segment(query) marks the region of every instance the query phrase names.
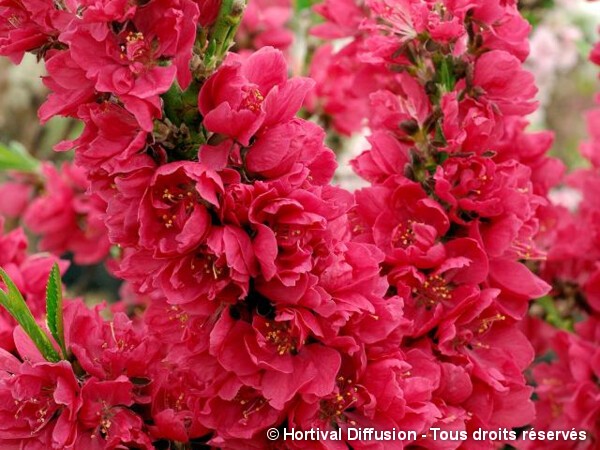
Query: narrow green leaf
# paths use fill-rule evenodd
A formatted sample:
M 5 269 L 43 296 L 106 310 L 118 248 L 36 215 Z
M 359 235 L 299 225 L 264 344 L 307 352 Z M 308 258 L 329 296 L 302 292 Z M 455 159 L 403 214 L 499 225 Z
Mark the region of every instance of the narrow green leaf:
M 36 170 L 39 164 L 39 162 L 28 154 L 20 145 L 14 144 L 9 147 L 2 144 L 0 144 L 0 170 L 16 170 L 30 172 Z
M 65 344 L 63 316 L 63 302 L 61 280 L 60 271 L 58 265 L 56 262 L 53 266 L 48 279 L 46 290 L 46 298 L 47 320 L 48 327 L 52 335 L 61 348 L 63 354 L 63 358 L 67 358 L 67 352 Z
M 0 303 L 15 319 L 21 326 L 36 346 L 44 358 L 49 361 L 54 362 L 60 361 L 60 356 L 53 346 L 49 338 L 39 326 L 36 321 L 18 289 L 4 270 L 0 268 L 0 276 L 4 282 L 7 288 L 7 292 L 0 290 Z

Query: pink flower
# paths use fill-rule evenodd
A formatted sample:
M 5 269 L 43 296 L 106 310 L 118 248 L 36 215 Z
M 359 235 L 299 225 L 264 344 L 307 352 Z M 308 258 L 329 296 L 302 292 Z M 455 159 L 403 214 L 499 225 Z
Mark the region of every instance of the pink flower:
M 261 392 L 251 387 L 244 386 L 235 376 L 223 382 L 221 390 L 207 400 L 201 412 L 200 419 L 206 426 L 214 430 L 216 435 L 211 442 L 217 445 L 231 438 L 247 441 L 272 424 L 279 422 L 282 412 L 269 405 L 266 399 L 262 396 Z
M 185 253 L 205 240 L 213 221 L 211 216 L 219 206 L 218 196 L 222 195 L 223 187 L 221 179 L 216 173 L 206 168 L 202 163 L 177 162 L 162 166 L 156 171 L 142 200 L 139 216 L 140 224 L 140 244 L 150 249 L 156 249 L 157 254 Z
M 294 428 L 306 430 L 317 428 L 324 430 L 344 429 L 344 437 L 349 427 L 360 428 L 373 427 L 380 431 L 407 427 L 418 432 L 429 428 L 439 411 L 431 402 L 431 393 L 439 377 L 435 365 L 427 362 L 421 351 L 415 350 L 405 356 L 398 353 L 372 361 L 360 363 L 358 357 L 346 358 L 336 379 L 336 384 L 332 393 L 318 401 L 300 403 L 296 409 L 290 412 L 289 421 Z M 385 448 L 381 442 L 352 441 L 357 448 Z M 324 441 L 321 446 L 313 448 L 326 448 L 337 449 L 336 442 Z
M 137 283 L 136 288 L 142 292 L 148 292 L 159 287 L 171 304 L 179 304 L 218 299 L 219 302 L 232 302 L 244 296 L 248 289 L 249 278 L 257 273 L 256 262 L 250 238 L 242 229 L 228 225 L 223 227 L 212 226 L 203 243 L 186 254 L 177 254 L 167 258 L 156 259 L 151 251 L 133 249 L 126 253 L 120 265 L 119 271 L 131 281 Z M 149 281 L 147 274 L 150 268 L 155 271 L 156 277 Z
M 363 19 L 363 12 L 359 6 L 352 0 L 327 0 L 322 3 L 315 6 L 315 11 L 317 12 L 328 20 L 324 23 L 314 27 L 313 32 L 316 35 L 323 38 L 332 39 L 346 37 L 354 35 L 360 24 Z
M 52 91 L 44 103 L 38 111 L 38 116 L 43 124 L 56 115 L 60 115 L 77 117 L 79 113 L 79 109 L 82 104 L 93 102 L 95 97 L 94 83 L 86 77 L 86 71 L 75 62 L 72 57 L 71 52 L 67 51 L 56 51 L 48 53 L 46 61 L 46 68 L 48 75 L 43 78 L 44 85 Z
M 20 362 L 15 357 L 0 349 L 0 388 L 2 425 L 0 429 L 0 440 L 6 444 L 17 443 L 21 444 L 41 442 L 47 447 L 72 448 L 76 434 L 77 415 L 82 403 L 79 385 L 69 362 L 50 363 L 42 362 L 33 364 Z
M 123 108 L 113 103 L 105 102 L 101 103 L 91 103 L 80 107 L 77 112 L 79 119 L 85 123 L 84 131 L 78 138 L 72 141 L 63 141 L 54 148 L 59 151 L 69 150 L 73 148 L 77 149 L 76 156 L 76 162 L 88 172 L 94 173 L 103 170 L 111 174 L 119 163 L 130 162 L 132 157 L 144 150 L 148 134 L 142 130 L 133 116 Z
M 263 396 L 274 409 L 281 410 L 297 395 L 321 396 L 331 392 L 340 362 L 340 355 L 334 350 L 318 344 L 303 344 L 311 334 L 304 322 L 310 319 L 303 317 L 310 312 L 287 310 L 268 318 L 254 317 L 251 323 L 232 318 L 233 314 L 224 314 L 215 326 L 211 335 L 211 350 L 224 368 L 236 374 L 261 391 Z
M 597 318 L 590 318 L 576 326 L 577 335 L 560 331 L 553 340 L 552 349 L 556 356 L 555 360 L 549 363 L 541 363 L 535 367 L 533 373 L 537 384 L 536 393 L 539 398 L 537 419 L 531 424 L 538 430 L 570 430 L 574 428 L 587 431 L 588 441 L 581 443 L 582 447 L 591 449 L 598 438 L 598 426 L 600 415 L 599 403 L 600 393 L 596 380 L 600 371 L 600 358 L 598 350 L 598 342 L 600 342 L 599 324 Z M 571 445 L 567 444 L 566 448 L 575 448 L 576 442 Z M 527 448 L 532 448 L 529 443 Z
M 113 319 L 109 322 L 102 319 L 99 307 L 89 311 L 80 301 L 74 301 L 66 304 L 64 313 L 66 346 L 70 349 L 80 365 L 86 373 L 100 380 L 114 380 L 123 374 L 130 378 L 148 378 L 151 364 L 161 357 L 161 350 L 145 328 L 137 326 L 122 313 L 116 313 Z
M 104 212 L 105 204 L 97 195 L 85 193 L 89 184 L 82 169 L 77 166 L 63 163 L 60 174 L 55 167 L 47 164 L 43 168 L 43 172 L 46 178 L 46 194 L 35 199 L 27 209 L 24 218 L 26 224 L 33 232 L 41 235 L 40 248 L 60 254 L 70 251 L 74 253 L 76 261 L 81 264 L 90 264 L 102 260 L 108 253 L 109 245 L 105 226 L 100 216 Z
M 145 193 L 156 171 L 157 163 L 147 155 L 136 155 L 113 170 L 110 174 L 99 172 L 92 183 L 93 189 L 107 202 L 106 215 L 106 224 L 111 243 L 123 246 L 135 246 L 139 240 L 139 213 L 141 200 Z
M 356 195 L 360 203 L 355 213 L 365 218 L 372 230 L 372 239 L 375 244 L 389 255 L 407 252 L 407 258 L 415 262 L 420 260 L 422 264 L 440 252 L 439 239 L 447 233 L 450 224 L 447 215 L 438 203 L 429 198 L 420 185 L 407 180 L 393 178 L 386 184 L 392 188 L 379 187 L 373 190 L 359 191 Z M 371 196 L 377 198 L 378 203 L 369 201 Z M 356 229 L 355 233 L 360 235 L 360 230 Z
M 25 52 L 38 52 L 43 55 L 45 46 L 57 38 L 60 30 L 68 23 L 71 16 L 67 11 L 56 9 L 51 1 L 44 0 L 31 2 L 27 2 L 8 0 L 3 0 L 0 4 L 0 17 L 2 17 L 2 24 L 0 28 L 0 54 L 8 57 L 15 63 L 19 63 L 23 57 Z
M 151 450 L 155 448 L 150 439 L 143 429 L 144 424 L 141 418 L 127 407 L 134 405 L 132 390 L 134 386 L 126 377 L 122 376 L 114 380 L 108 381 L 98 381 L 93 378 L 86 381 L 81 388 L 81 398 L 82 404 L 78 416 L 78 437 L 73 448 L 118 448 L 125 445 L 135 445 L 137 448 Z
M 323 145 L 324 134 L 320 128 L 310 122 L 295 119 L 288 122 L 273 126 L 260 135 L 248 150 L 245 159 L 246 166 L 250 174 L 268 179 L 278 178 L 296 172 L 299 168 L 308 167 L 310 171 L 310 176 L 314 184 L 325 184 L 329 182 L 335 168 L 334 158 L 331 150 Z
M 514 55 L 522 62 L 526 59 L 529 53 L 529 46 L 528 37 L 531 30 L 531 26 L 527 20 L 522 16 L 517 8 L 516 2 L 509 1 L 505 2 L 496 2 L 486 3 L 470 2 L 469 6 L 473 5 L 473 17 L 485 23 L 490 25 L 481 30 L 481 34 L 484 47 L 489 49 L 506 51 Z
M 294 38 L 292 31 L 286 28 L 286 24 L 291 18 L 293 11 L 292 1 L 287 0 L 260 0 L 248 4 L 244 13 L 237 40 L 242 42 L 246 48 L 251 44 L 256 49 L 267 46 L 271 46 L 281 50 L 286 50 L 291 44 Z
M 500 136 L 502 130 L 496 116 L 497 112 L 492 104 L 485 104 L 469 99 L 458 102 L 459 93 L 453 92 L 443 95 L 441 106 L 445 117 L 442 125 L 445 138 L 448 145 L 446 150 L 451 153 L 461 151 L 480 153 Z
M 592 109 L 586 113 L 587 130 L 590 137 L 589 141 L 581 143 L 581 154 L 592 163 L 594 167 L 600 167 L 600 134 L 598 131 L 598 124 L 600 121 L 600 109 Z
M 323 45 L 316 49 L 312 59 L 310 75 L 317 83 L 313 91 L 309 93 L 305 104 L 311 112 L 323 114 L 331 119 L 336 130 L 343 134 L 348 135 L 360 130 L 364 125 L 364 118 L 368 115 L 369 103 L 369 94 L 375 91 L 380 87 L 384 72 L 376 65 L 366 65 L 359 61 L 360 46 L 349 46 L 336 53 L 330 45 Z
M 156 366 L 152 375 L 151 392 L 151 403 L 153 425 L 149 427 L 153 439 L 166 439 L 185 442 L 191 439 L 207 435 L 211 430 L 205 426 L 203 419 L 200 415 L 202 404 L 208 395 L 212 396 L 218 380 L 225 373 L 213 357 L 205 351 L 208 344 L 209 330 L 205 328 L 206 319 L 189 326 L 188 331 L 194 334 L 195 339 L 186 341 L 196 347 L 187 346 L 184 340 L 174 339 L 172 347 L 164 360 Z M 171 309 L 170 314 L 182 312 L 182 309 Z M 177 324 L 185 324 L 180 315 Z M 193 314 L 189 313 L 190 321 L 194 321 Z M 157 335 L 165 335 L 156 331 Z M 201 372 L 196 369 L 202 367 Z
M 398 94 L 388 90 L 381 90 L 371 94 L 370 98 L 371 102 L 370 121 L 371 126 L 375 129 L 388 129 L 400 135 L 407 134 L 412 134 L 418 131 L 424 124 L 431 111 L 430 102 L 424 89 L 416 80 L 406 74 L 399 74 L 396 80 L 399 92 Z
M 488 260 L 483 250 L 475 240 L 464 238 L 458 238 L 450 241 L 444 245 L 443 252 L 438 252 L 435 259 L 429 261 L 418 269 L 406 262 L 411 260 L 400 255 L 395 261 L 393 256 L 389 258 L 392 268 L 389 273 L 390 282 L 395 285 L 398 293 L 409 296 L 410 300 L 406 302 L 405 310 L 408 317 L 414 321 L 412 334 L 419 336 L 437 326 L 444 316 L 456 305 L 473 298 L 479 294 L 479 284 L 485 280 L 488 274 Z
M 371 148 L 360 155 L 351 162 L 353 168 L 356 173 L 369 182 L 381 184 L 390 176 L 404 174 L 405 168 L 409 162 L 409 147 L 396 140 L 389 132 L 385 132 L 377 131 L 368 138 Z
M 506 52 L 498 50 L 494 50 L 484 54 L 476 60 L 473 81 L 475 86 L 483 91 L 485 101 L 495 105 L 501 113 L 508 115 L 523 115 L 533 112 L 537 106 L 533 99 L 537 91 L 532 74 L 522 69 L 520 60 Z
M 222 134 L 237 141 L 247 147 L 251 137 L 262 129 L 290 120 L 300 107 L 307 92 L 312 86 L 312 81 L 303 78 L 287 79 L 287 65 L 282 54 L 271 47 L 265 47 L 253 54 L 244 61 L 231 56 L 225 63 L 203 86 L 199 95 L 199 108 L 204 117 L 203 125 L 209 131 Z
M 79 301 L 68 301 L 65 306 L 66 345 L 73 363 L 66 361 L 51 363 L 44 361 L 26 334 L 20 329 L 16 330 L 15 337 L 22 362 L 0 349 L 0 396 L 3 400 L 0 415 L 11 416 L 0 429 L 0 441 L 6 444 L 17 442 L 48 447 L 72 450 L 80 448 L 111 449 L 126 445 L 133 445 L 150 450 L 154 448 L 148 435 L 144 417 L 130 408 L 148 403 L 143 382 L 155 360 L 157 346 L 143 347 L 151 342 L 145 330 L 132 330 L 131 322 L 118 314 L 112 322 L 103 322 L 98 310 L 90 311 Z
M 118 32 L 114 32 L 106 25 L 87 23 L 86 18 L 61 34 L 61 40 L 69 44 L 71 56 L 76 63 L 86 71 L 86 78 L 92 80 L 97 91 L 112 93 L 118 96 L 128 110 L 135 115 L 142 128 L 148 131 L 152 130 L 152 119 L 161 116 L 160 100 L 158 96 L 169 89 L 177 73 L 180 84 L 185 88 L 189 84 L 191 77 L 188 65 L 195 36 L 195 24 L 198 14 L 198 9 L 195 3 L 190 0 L 179 0 L 175 4 L 158 0 L 139 8 L 130 23 L 130 27 L 124 27 Z M 172 65 L 159 65 L 161 58 L 172 60 Z M 160 22 L 161 27 L 155 26 Z
M 302 275 L 312 269 L 312 260 L 317 249 L 324 251 L 327 244 L 324 240 L 328 233 L 327 224 L 339 217 L 350 208 L 350 199 L 347 193 L 336 188 L 328 187 L 321 189 L 292 190 L 292 187 L 283 183 L 279 183 L 264 187 L 268 189 L 256 197 L 249 210 L 249 220 L 258 232 L 257 236 L 260 240 L 256 253 L 262 268 L 264 278 L 268 281 L 275 276 L 284 285 L 293 286 Z

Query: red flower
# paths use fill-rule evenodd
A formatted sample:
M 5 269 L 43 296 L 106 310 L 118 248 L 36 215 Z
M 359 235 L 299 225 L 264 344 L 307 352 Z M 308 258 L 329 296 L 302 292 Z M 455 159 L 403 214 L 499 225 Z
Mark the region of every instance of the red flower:
M 59 255 L 69 251 L 74 253 L 76 261 L 81 264 L 89 264 L 97 262 L 106 257 L 109 249 L 109 245 L 106 228 L 101 218 L 106 204 L 97 196 L 86 192 L 89 184 L 84 171 L 80 167 L 67 163 L 63 163 L 60 174 L 55 167 L 49 164 L 44 165 L 43 170 L 45 177 L 45 195 L 36 198 L 27 209 L 24 216 L 25 224 L 35 233 L 41 235 L 40 248 L 55 253 Z
M 476 87 L 482 90 L 481 94 L 476 93 L 476 98 L 480 97 L 497 107 L 502 114 L 509 115 L 523 115 L 533 112 L 538 105 L 532 100 L 537 91 L 532 74 L 522 69 L 520 60 L 506 52 L 498 50 L 493 50 L 482 55 L 477 59 L 475 65 L 473 82 Z
M 140 417 L 127 407 L 132 406 L 134 402 L 132 391 L 133 385 L 126 377 L 122 376 L 114 380 L 108 381 L 98 381 L 93 378 L 86 381 L 81 388 L 81 396 L 82 404 L 78 416 L 78 437 L 73 448 L 104 448 L 109 449 L 135 445 L 137 448 L 151 450 L 155 448 L 149 437 L 143 430 L 144 424 Z
M 76 435 L 77 414 L 82 404 L 79 385 L 70 364 L 66 362 L 54 363 L 41 362 L 33 364 L 20 362 L 15 357 L 0 349 L 1 368 L 0 381 L 0 394 L 1 400 L 0 415 L 2 422 L 0 429 L 0 442 L 22 444 L 42 441 L 46 447 L 72 448 Z
M 71 57 L 86 72 L 86 78 L 93 81 L 96 91 L 116 94 L 127 109 L 134 115 L 144 130 L 151 131 L 153 127 L 152 119 L 161 116 L 161 111 L 159 95 L 167 91 L 178 74 L 180 84 L 185 87 L 189 84 L 191 77 L 188 66 L 191 58 L 191 51 L 195 36 L 195 24 L 198 14 L 197 5 L 190 0 L 180 0 L 174 3 L 156 0 L 138 9 L 129 26 L 122 27 L 118 32 L 113 32 L 107 24 L 89 23 L 84 15 L 83 21 L 75 23 L 61 34 L 61 40 L 69 45 Z M 172 60 L 172 65 L 160 64 L 165 59 Z
M 224 64 L 203 86 L 199 96 L 199 108 L 204 117 L 203 125 L 207 130 L 224 135 L 237 141 L 244 146 L 248 146 L 251 138 L 258 130 L 291 120 L 300 107 L 306 94 L 313 84 L 310 80 L 303 78 L 287 79 L 287 65 L 282 54 L 273 48 L 264 47 L 243 61 L 232 56 Z
M 184 162 L 177 162 L 160 166 L 150 181 L 150 185 L 143 197 L 139 212 L 140 228 L 140 244 L 150 249 L 155 249 L 156 254 L 165 255 L 186 253 L 205 240 L 213 222 L 211 216 L 219 206 L 219 197 L 224 189 L 220 177 L 200 163 Z

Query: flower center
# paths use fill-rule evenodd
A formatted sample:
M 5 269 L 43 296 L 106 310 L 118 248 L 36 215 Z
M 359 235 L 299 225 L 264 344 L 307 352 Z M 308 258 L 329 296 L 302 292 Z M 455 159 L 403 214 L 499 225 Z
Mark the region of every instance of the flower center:
M 185 328 L 185 324 L 189 319 L 189 315 L 176 305 L 171 305 L 169 308 L 168 317 L 170 321 L 176 321 L 180 322 L 181 326 L 181 328 Z
M 161 204 L 169 209 L 159 208 L 160 219 L 168 230 L 178 223 L 178 217 L 183 218 L 189 216 L 192 212 L 198 200 L 197 196 L 192 185 L 181 185 L 174 188 L 170 187 L 166 187 L 158 197 Z
M 264 100 L 264 98 L 260 91 L 256 88 L 247 89 L 241 105 L 242 108 L 247 109 L 251 111 L 256 113 L 260 111 L 262 103 Z
M 150 41 L 149 43 L 142 32 L 129 32 L 126 37 L 124 43 L 120 45 L 121 52 L 120 57 L 121 60 L 129 62 L 131 69 L 134 73 L 138 74 L 155 65 L 153 58 L 153 54 Z
M 192 259 L 191 266 L 191 270 L 198 270 L 205 274 L 212 276 L 216 280 L 223 278 L 224 273 L 226 272 L 226 268 L 221 265 L 218 261 L 216 256 L 212 254 L 208 253 L 197 253 L 194 259 Z
M 242 415 L 244 420 L 246 420 L 253 414 L 261 410 L 267 403 L 266 399 L 260 395 L 257 395 L 257 392 L 250 388 L 242 387 L 234 399 L 235 402 L 242 406 Z
M 415 235 L 412 226 L 415 222 L 413 220 L 409 220 L 399 224 L 392 232 L 392 242 L 395 247 L 399 246 L 405 248 L 413 244 Z
M 279 225 L 275 227 L 274 232 L 275 235 L 278 239 L 278 241 L 284 241 L 281 243 L 294 243 L 296 239 L 298 239 L 302 234 L 302 230 L 296 227 L 290 226 L 292 225 Z
M 442 276 L 438 275 L 429 275 L 419 288 L 413 288 L 413 294 L 418 303 L 426 307 L 431 307 L 449 299 L 451 295 L 451 290 L 448 286 L 448 284 Z
M 532 239 L 529 237 L 525 239 L 518 238 L 513 241 L 511 245 L 511 248 L 516 254 L 519 259 L 530 260 L 538 260 L 542 261 L 546 259 L 546 254 L 538 249 Z
M 353 406 L 358 400 L 358 396 L 359 386 L 354 383 L 352 379 L 339 376 L 337 379 L 338 393 L 332 395 L 330 398 L 322 400 L 320 404 L 320 420 L 330 421 L 333 424 L 339 421 L 345 421 L 344 411 Z M 350 425 L 355 425 L 355 421 L 349 421 Z
M 95 431 L 92 437 L 95 437 L 99 434 L 103 439 L 107 438 L 109 431 L 112 425 L 112 419 L 114 415 L 112 408 L 113 407 L 103 400 L 101 402 L 102 407 L 97 413 L 97 415 L 100 420 L 96 429 L 98 433 L 97 435 Z
M 14 416 L 15 419 L 22 417 L 28 421 L 32 427 L 36 427 L 31 433 L 35 433 L 42 429 L 47 423 L 48 416 L 52 416 L 57 406 L 52 402 L 50 398 L 46 396 L 40 397 L 32 397 L 26 400 L 15 400 L 14 402 L 17 407 Z
M 273 344 L 276 348 L 277 353 L 281 356 L 285 354 L 296 354 L 298 350 L 298 341 L 296 337 L 292 336 L 290 328 L 288 324 L 274 321 L 269 321 L 265 323 L 266 331 L 265 337 L 267 341 Z

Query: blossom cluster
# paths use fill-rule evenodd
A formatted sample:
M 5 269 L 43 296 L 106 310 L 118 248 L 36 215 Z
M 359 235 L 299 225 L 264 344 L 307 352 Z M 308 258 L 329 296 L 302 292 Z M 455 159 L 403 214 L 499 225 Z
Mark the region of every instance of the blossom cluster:
M 421 375 L 404 376 L 421 362 L 420 352 L 404 356 L 399 347 L 405 325 L 400 297 L 385 298 L 389 286 L 378 270 L 384 254 L 373 245 L 351 241 L 346 214 L 353 205 L 353 195 L 329 184 L 336 165 L 333 152 L 323 145 L 324 133 L 316 124 L 294 118 L 313 82 L 305 78 L 288 79 L 286 59 L 270 46 L 245 56 L 230 54 L 215 72 L 211 57 L 220 27 L 216 2 L 152 0 L 143 5 L 105 1 L 71 5 L 3 2 L 2 15 L 11 19 L 0 43 L 0 49 L 17 61 L 29 50 L 45 60 L 48 76 L 43 80 L 51 93 L 39 113 L 43 122 L 58 114 L 79 119 L 85 126 L 80 138 L 57 145 L 59 151 L 75 148 L 75 163 L 90 181 L 90 190 L 105 206 L 99 217 L 106 226 L 110 243 L 119 249 L 116 272 L 148 306 L 143 315 L 130 320 L 120 312 L 105 323 L 97 311 L 88 311 L 78 302 L 67 303 L 65 312 L 67 359 L 58 363 L 44 361 L 29 347 L 20 348 L 17 356 L 4 355 L 2 394 L 6 399 L 2 443 L 55 448 L 150 448 L 163 442 L 189 443 L 193 439 L 220 448 L 266 448 L 265 429 L 285 423 L 307 429 L 322 423 L 322 428 L 377 423 L 387 427 L 413 423 L 415 411 L 429 408 L 420 395 Z M 198 33 L 205 38 L 205 48 L 195 46 Z
M 430 375 L 426 393 L 428 401 L 438 409 L 435 425 L 460 430 L 526 427 L 536 416 L 522 372 L 532 361 L 534 352 L 519 325 L 527 312 L 529 300 L 546 294 L 551 288 L 531 271 L 529 264 L 544 258 L 543 250 L 536 242 L 548 190 L 561 178 L 562 164 L 545 156 L 553 138 L 548 132 L 527 133 L 525 116 L 536 110 L 534 77 L 521 66 L 528 53 L 527 37 L 530 27 L 517 11 L 516 2 L 473 2 L 369 1 L 359 4 L 349 0 L 343 2 L 345 14 L 340 14 L 340 2 L 326 1 L 317 9 L 328 20 L 313 31 L 323 38 L 350 38 L 347 44 L 336 51 L 325 45 L 315 56 L 313 74 L 319 83 L 314 99 L 308 105 L 326 116 L 339 133 L 351 133 L 366 125 L 370 131 L 370 148 L 353 161 L 355 171 L 372 185 L 355 193 L 357 206 L 351 213 L 352 231 L 356 241 L 372 243 L 386 253 L 383 269 L 390 284 L 390 293 L 405 298 L 404 316 L 412 322 L 402 348 L 422 350 L 440 377 Z
M 56 151 L 74 150 L 74 162 L 40 168 L 41 188 L 22 174 L 1 189 L 13 214 L 41 238 L 40 247 L 58 254 L 73 252 L 77 263 L 101 261 L 112 246 L 111 270 L 126 283 L 120 304 L 90 309 L 79 299 L 64 302 L 65 334 L 61 361 L 47 360 L 7 315 L 0 349 L 0 447 L 36 449 L 208 448 L 231 449 L 386 449 L 384 442 L 268 441 L 267 428 L 338 430 L 354 427 L 415 430 L 418 440 L 397 445 L 431 449 L 496 448 L 498 442 L 442 442 L 427 434 L 432 426 L 459 432 L 527 426 L 534 420 L 534 404 L 523 374 L 535 352 L 520 326 L 531 299 L 545 295 L 551 287 L 530 270 L 543 256 L 539 235 L 541 220 L 548 217 L 547 191 L 561 177 L 562 165 L 544 155 L 552 142 L 550 133 L 528 133 L 526 115 L 535 110 L 533 76 L 523 69 L 529 28 L 513 1 L 327 0 L 315 8 L 325 19 L 313 32 L 323 38 L 346 38 L 341 50 L 326 44 L 313 55 L 312 78 L 291 77 L 284 51 L 291 44 L 289 1 L 251 1 L 242 20 L 243 0 L 152 0 L 141 2 L 114 0 L 0 0 L 0 53 L 17 62 L 29 51 L 45 62 L 49 95 L 39 112 L 41 122 L 62 115 L 84 123 L 80 137 L 57 144 Z M 333 151 L 325 145 L 326 132 L 316 123 L 296 117 L 303 105 L 347 134 L 367 125 L 371 148 L 353 161 L 354 170 L 372 185 L 353 194 L 330 183 L 337 165 Z M 1 264 L 22 291 L 34 316 L 42 322 L 44 282 L 56 257 L 45 256 L 28 276 L 23 231 L 14 231 L 5 237 L 8 259 Z M 227 52 L 239 25 L 238 53 Z

